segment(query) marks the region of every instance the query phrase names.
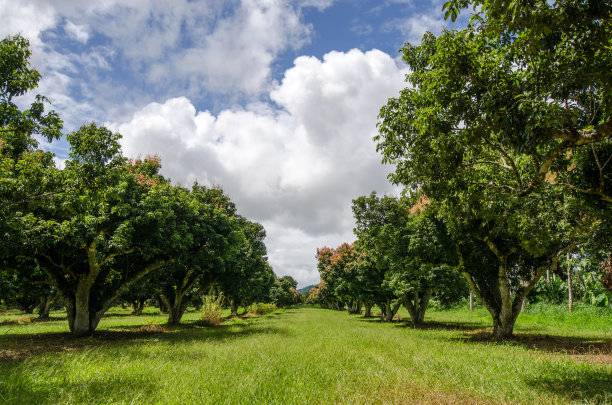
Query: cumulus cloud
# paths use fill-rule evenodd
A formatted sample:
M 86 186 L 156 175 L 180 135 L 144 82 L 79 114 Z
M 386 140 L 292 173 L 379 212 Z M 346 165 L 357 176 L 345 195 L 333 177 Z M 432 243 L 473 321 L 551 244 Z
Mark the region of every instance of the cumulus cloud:
M 80 122 L 118 113 L 132 112 L 153 100 L 185 95 L 196 103 L 207 102 L 213 97 L 224 97 L 240 101 L 266 95 L 275 84 L 271 67 L 282 52 L 298 49 L 309 41 L 312 27 L 301 20 L 302 7 L 326 7 L 331 1 L 319 1 L 296 4 L 287 0 L 218 0 L 202 1 L 176 0 L 171 3 L 157 0 L 86 2 L 75 0 L 48 1 L 38 0 L 0 0 L 0 33 L 4 36 L 20 32 L 32 42 L 34 64 L 46 78 L 62 75 L 81 82 L 79 89 L 72 89 L 63 96 L 58 93 L 46 93 L 52 100 L 70 95 L 71 99 L 61 101 L 67 111 L 80 110 L 79 104 L 95 104 L 100 113 L 81 117 Z M 100 95 L 105 95 L 106 100 L 123 100 L 121 107 L 116 109 L 111 103 L 105 104 Z M 125 92 L 122 86 L 127 82 L 140 83 L 135 90 Z M 71 38 L 79 44 L 62 42 L 62 36 Z M 40 88 L 57 87 L 52 83 L 42 83 Z M 68 128 L 78 124 L 67 119 Z M 96 44 L 95 48 L 81 46 L 86 44 Z
M 404 86 L 404 72 L 388 54 L 375 50 L 364 52 L 353 50 L 345 53 L 333 52 L 326 54 L 322 60 L 312 57 L 298 57 L 280 83 L 269 95 L 275 104 L 253 104 L 246 108 L 222 111 L 215 115 L 207 111 L 197 111 L 189 99 L 182 97 L 170 99 L 163 103 L 151 103 L 133 115 L 130 121 L 108 125 L 123 134 L 123 149 L 129 155 L 159 154 L 162 158 L 164 174 L 187 185 L 196 180 L 209 184 L 220 184 L 236 202 L 242 214 L 263 223 L 267 230 L 270 261 L 278 274 L 292 274 L 302 285 L 318 281 L 314 256 L 316 247 L 351 240 L 353 223 L 350 205 L 352 199 L 374 190 L 392 192 L 385 178 L 391 168 L 382 166 L 372 141 L 376 131 L 376 118 L 380 107 Z
M 40 37 L 40 33 L 45 30 L 52 28 L 57 22 L 57 15 L 54 8 L 46 2 L 33 1 L 25 2 L 10 0 L 0 0 L 0 36 L 3 37 L 10 35 L 20 34 L 29 39 L 34 47 L 39 48 L 43 45 Z

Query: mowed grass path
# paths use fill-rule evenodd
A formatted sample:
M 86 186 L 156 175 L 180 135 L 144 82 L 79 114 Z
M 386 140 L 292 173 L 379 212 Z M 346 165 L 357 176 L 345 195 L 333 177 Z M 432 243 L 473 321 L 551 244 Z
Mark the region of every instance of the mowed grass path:
M 537 334 L 537 321 L 532 320 L 517 328 L 519 339 L 502 345 L 489 339 L 490 330 L 483 330 L 487 321 L 482 311 L 459 317 L 451 312 L 429 312 L 427 328 L 413 329 L 402 323 L 386 324 L 341 312 L 311 308 L 298 308 L 278 312 L 260 318 L 229 321 L 222 327 L 205 327 L 195 322 L 198 313 L 188 314 L 187 325 L 172 331 L 156 332 L 156 328 L 142 326 L 165 321 L 163 316 L 111 316 L 104 319 L 95 337 L 76 339 L 66 336 L 66 320 L 24 325 L 0 325 L 0 403 L 13 404 L 89 403 L 93 404 L 130 403 L 287 404 L 422 404 L 516 403 L 533 404 L 560 403 L 612 403 L 612 367 L 610 363 L 611 325 L 606 322 L 584 331 L 558 329 L 550 339 Z M 575 351 L 571 347 L 588 348 Z

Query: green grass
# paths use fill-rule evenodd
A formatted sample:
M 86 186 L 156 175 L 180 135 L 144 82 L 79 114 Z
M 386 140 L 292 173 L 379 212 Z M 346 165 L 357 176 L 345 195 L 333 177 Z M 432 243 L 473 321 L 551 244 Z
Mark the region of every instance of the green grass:
M 163 333 L 147 332 L 142 325 L 165 322 L 165 317 L 158 315 L 129 316 L 117 309 L 101 322 L 98 333 L 92 337 L 76 339 L 66 335 L 66 320 L 19 325 L 0 324 L 0 352 L 6 355 L 0 363 L 0 403 L 17 404 L 94 403 L 98 404 L 125 403 L 293 404 L 448 403 L 612 403 L 612 366 L 609 361 L 612 318 L 610 312 L 598 313 L 603 320 L 577 312 L 566 316 L 546 308 L 521 314 L 517 327 L 518 340 L 502 343 L 493 341 L 481 330 L 491 325 L 486 312 L 458 309 L 451 311 L 430 311 L 427 317 L 428 327 L 414 330 L 403 323 L 388 324 L 340 312 L 305 307 L 275 312 L 259 318 L 229 321 L 221 327 L 201 327 L 198 312 L 187 313 L 185 326 Z M 574 356 L 567 345 L 590 345 L 601 350 L 581 352 Z M 7 353 L 13 353 L 16 360 L 7 360 Z M 551 322 L 542 326 L 549 315 Z

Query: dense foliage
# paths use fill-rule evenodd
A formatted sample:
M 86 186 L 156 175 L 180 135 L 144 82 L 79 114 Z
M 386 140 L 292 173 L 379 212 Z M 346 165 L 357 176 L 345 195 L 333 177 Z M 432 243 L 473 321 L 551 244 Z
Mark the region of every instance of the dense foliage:
M 418 190 L 430 199 L 439 219 L 444 223 L 458 255 L 459 266 L 474 294 L 480 298 L 493 317 L 495 336 L 509 336 L 526 297 L 547 269 L 558 270 L 560 257 L 582 250 L 594 260 L 601 260 L 611 251 L 612 185 L 612 56 L 609 40 L 612 36 L 610 2 L 588 1 L 547 2 L 543 1 L 459 1 L 446 3 L 447 16 L 454 19 L 463 7 L 472 4 L 477 9 L 465 31 L 444 31 L 438 38 L 427 32 L 419 45 L 406 44 L 401 52 L 412 72 L 406 77 L 410 85 L 381 109 L 377 146 L 385 161 L 397 165 L 391 180 L 405 186 L 408 192 Z
M 294 282 L 289 286 L 281 279 L 277 280 L 267 262 L 264 227 L 237 214 L 235 206 L 219 187 L 206 187 L 196 184 L 190 189 L 174 185 L 160 174 L 161 162 L 155 155 L 132 161 L 123 156 L 120 145 L 121 135 L 92 123 L 66 135 L 70 148 L 69 157 L 61 169 L 55 165 L 52 153 L 39 150 L 36 135 L 50 140 L 60 138 L 62 123 L 55 112 L 44 113 L 46 99 L 38 95 L 29 110 L 21 111 L 12 100 L 36 87 L 41 75 L 29 67 L 29 43 L 20 36 L 4 38 L 0 44 L 0 201 L 1 263 L 0 301 L 31 312 L 38 305 L 41 316 L 48 315 L 49 308 L 59 295 L 66 308 L 69 327 L 76 336 L 94 332 L 106 310 L 121 300 L 135 301 L 135 311 L 140 312 L 146 300 L 159 300 L 169 315 L 169 324 L 177 324 L 189 304 L 196 305 L 204 294 L 214 289 L 230 299 L 233 307 L 238 303 L 244 306 L 257 301 L 274 301 L 284 305 L 294 304 Z M 292 299 L 278 296 L 288 293 Z

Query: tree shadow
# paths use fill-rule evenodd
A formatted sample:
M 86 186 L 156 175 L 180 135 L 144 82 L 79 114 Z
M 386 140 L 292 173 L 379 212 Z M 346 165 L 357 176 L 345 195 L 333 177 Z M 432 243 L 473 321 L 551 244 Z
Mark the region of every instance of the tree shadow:
M 460 340 L 469 343 L 476 343 L 510 345 L 518 346 L 533 350 L 556 354 L 606 356 L 612 356 L 612 340 L 603 338 L 590 338 L 547 335 L 543 334 L 519 332 L 508 338 L 500 339 L 493 336 L 490 330 L 483 330 L 473 333 L 468 333 L 461 337 L 455 337 L 454 340 Z
M 539 376 L 525 380 L 526 383 L 537 390 L 560 395 L 569 402 L 593 403 L 602 404 L 609 404 L 612 399 L 612 375 L 609 371 L 601 369 L 587 369 L 583 368 L 570 374 L 567 370 L 551 364 L 545 376 Z
M 458 331 L 469 332 L 489 330 L 491 328 L 488 328 L 481 323 L 473 322 L 448 322 L 430 321 L 426 321 L 418 325 L 412 325 L 411 320 L 402 320 L 401 325 L 397 325 L 402 327 L 420 330 L 437 330 Z
M 94 332 L 91 336 L 81 337 L 75 337 L 68 332 L 62 332 L 31 334 L 3 334 L 3 341 L 0 345 L 0 364 L 5 363 L 18 362 L 33 357 L 46 354 L 79 351 L 99 347 L 105 347 L 113 345 L 132 346 L 147 341 L 169 342 L 208 341 L 220 342 L 260 334 L 268 334 L 272 335 L 287 334 L 283 329 L 269 325 L 258 325 L 253 322 L 249 322 L 238 324 L 214 326 L 204 326 L 198 321 L 174 326 L 160 325 L 154 324 L 150 325 L 120 326 Z
M 81 376 L 78 381 L 72 382 L 64 380 L 61 385 L 51 380 L 36 378 L 37 373 L 33 373 L 30 367 L 16 367 L 11 370 L 10 380 L 0 385 L 0 402 L 7 404 L 51 404 L 58 403 L 58 395 L 65 393 L 70 393 L 70 402 L 81 403 L 116 403 L 123 402 L 126 398 L 145 397 L 154 398 L 160 389 L 158 384 L 146 378 L 127 375 L 105 374 L 107 375 L 91 374 Z M 67 373 L 66 366 L 61 366 L 64 368 L 63 372 Z

